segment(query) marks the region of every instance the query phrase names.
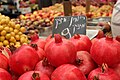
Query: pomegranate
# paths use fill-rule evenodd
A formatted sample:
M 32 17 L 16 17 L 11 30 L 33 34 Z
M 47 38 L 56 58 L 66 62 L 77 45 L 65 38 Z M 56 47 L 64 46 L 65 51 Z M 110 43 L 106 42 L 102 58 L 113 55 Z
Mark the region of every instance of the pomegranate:
M 52 38 L 52 34 L 51 34 L 46 38 L 46 42 L 49 42 Z
M 120 80 L 120 77 L 115 73 L 113 69 L 110 68 L 109 69 L 105 63 L 104 65 L 101 66 L 103 67 L 100 67 L 90 72 L 90 74 L 88 76 L 88 80 Z
M 76 57 L 76 51 L 75 47 L 72 42 L 66 39 L 62 39 L 62 38 L 59 34 L 55 34 L 55 38 L 48 44 L 45 50 L 46 56 L 51 65 L 55 66 L 56 67 L 57 67 L 63 64 L 68 63 L 73 63 L 75 61 Z
M 97 67 L 95 63 L 92 59 L 90 54 L 86 51 L 78 51 L 77 53 L 76 64 L 77 62 L 76 66 L 86 75 L 88 75 L 91 71 Z
M 71 64 L 64 64 L 55 69 L 51 76 L 51 80 L 87 80 L 84 74 L 75 66 Z
M 0 69 L 0 80 L 12 80 L 12 76 L 5 70 L 1 68 Z
M 31 47 L 27 45 L 23 45 L 15 51 L 14 52 L 12 56 L 10 57 L 9 64 L 12 71 L 18 75 L 20 75 L 26 72 L 27 71 L 34 70 L 34 68 L 37 63 L 38 61 L 39 63 L 39 57 L 35 50 L 36 49 L 34 49 Z
M 38 48 L 37 44 L 31 44 L 32 47 L 36 50 L 40 60 L 42 60 L 45 55 L 45 51 L 39 47 Z
M 90 53 L 93 59 L 98 65 L 102 65 L 102 63 L 105 63 L 109 66 L 113 66 L 119 63 L 120 61 L 120 43 L 116 40 L 111 37 L 106 36 L 108 37 L 104 38 L 102 38 L 96 41 L 95 44 L 92 45 Z
M 50 34 L 46 39 L 46 46 L 45 44 L 44 51 L 49 44 L 50 43 L 52 43 L 50 42 L 54 40 L 54 36 L 52 39 L 52 34 Z M 66 39 L 66 38 L 62 36 L 62 39 Z
M 37 44 L 38 46 L 39 47 L 43 49 L 44 49 L 44 47 L 46 43 L 46 41 L 40 38 L 39 38 L 38 34 L 35 34 L 31 36 L 31 43 L 29 44 Z
M 120 63 L 118 64 L 111 68 L 118 74 L 119 78 L 120 76 Z
M 8 70 L 9 65 L 9 61 L 6 56 L 3 55 L 1 51 L 0 53 L 0 68 L 2 68 L 6 70 Z
M 70 39 L 75 46 L 78 52 L 79 51 L 88 51 L 89 52 L 92 44 L 89 38 L 85 35 L 82 35 L 76 34 Z
M 29 71 L 25 73 L 20 76 L 18 80 L 50 80 L 48 76 L 47 75 L 42 73 L 38 71 Z
M 50 77 L 53 71 L 54 71 L 54 67 L 49 64 L 47 58 L 44 58 L 42 61 L 38 62 L 35 68 L 36 71 L 40 71 L 40 72 L 44 73 Z

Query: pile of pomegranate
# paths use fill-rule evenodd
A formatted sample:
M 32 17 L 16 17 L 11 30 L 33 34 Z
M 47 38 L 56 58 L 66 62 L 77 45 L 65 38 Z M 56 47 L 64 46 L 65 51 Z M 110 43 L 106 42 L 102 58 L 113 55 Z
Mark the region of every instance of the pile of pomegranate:
M 67 39 L 63 37 L 58 34 L 55 34 L 53 38 L 51 34 L 46 40 L 39 38 L 37 34 L 35 34 L 31 36 L 31 40 L 30 44 L 25 44 L 20 47 L 16 49 L 13 47 L 9 49 L 5 47 L 0 47 L 0 80 L 120 80 L 120 38 L 118 37 L 114 38 L 110 36 L 103 37 L 98 37 L 98 36 L 92 40 L 89 39 L 86 35 L 76 34 L 71 38 Z

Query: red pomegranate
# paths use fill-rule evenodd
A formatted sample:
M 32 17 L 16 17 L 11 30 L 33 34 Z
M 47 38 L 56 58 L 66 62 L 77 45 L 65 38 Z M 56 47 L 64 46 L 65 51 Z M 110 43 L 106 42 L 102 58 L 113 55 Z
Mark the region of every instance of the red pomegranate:
M 14 52 L 12 56 L 10 58 L 9 63 L 11 70 L 12 71 L 17 74 L 20 75 L 26 72 L 27 71 L 34 70 L 35 65 L 39 62 L 39 57 L 35 50 L 36 49 L 34 49 L 31 47 L 27 45 L 23 45 L 15 51 Z
M 76 51 L 75 47 L 72 42 L 66 39 L 62 39 L 62 38 L 59 34 L 55 34 L 55 38 L 49 43 L 49 46 L 48 44 L 45 50 L 46 56 L 51 65 L 55 66 L 56 67 L 57 67 L 63 64 L 68 63 L 73 63 L 75 61 L 76 57 Z
M 120 78 L 120 64 L 118 64 L 113 67 L 112 68 L 118 75 Z
M 1 68 L 0 69 L 0 80 L 12 80 L 12 76 L 5 70 Z
M 119 63 L 120 61 L 120 43 L 116 40 L 111 37 L 109 37 L 107 36 L 106 38 L 102 38 L 95 42 L 96 43 L 92 45 L 90 53 L 93 59 L 98 65 L 102 65 L 102 63 L 105 63 L 109 66 L 113 66 Z
M 90 72 L 90 74 L 88 76 L 88 80 L 120 80 L 120 77 L 115 73 L 113 69 L 108 68 L 106 65 L 102 65 L 102 67 L 100 67 Z
M 31 44 L 32 47 L 36 50 L 40 60 L 42 60 L 43 59 L 45 55 L 45 51 L 39 47 L 38 48 L 37 44 Z
M 29 44 L 37 44 L 38 46 L 39 47 L 43 49 L 44 49 L 44 47 L 46 43 L 46 41 L 40 38 L 39 38 L 38 34 L 35 34 L 31 36 L 31 43 Z
M 52 39 L 52 34 L 50 34 L 46 39 L 46 46 L 45 44 L 44 51 L 49 44 L 50 43 L 52 43 L 50 42 L 54 40 L 54 36 Z M 62 39 L 66 39 L 66 38 L 62 36 Z
M 86 75 L 88 75 L 91 71 L 97 67 L 95 63 L 91 57 L 91 55 L 86 51 L 78 51 L 77 54 L 76 62 L 76 66 Z
M 38 62 L 35 68 L 36 71 L 40 71 L 40 72 L 44 73 L 50 77 L 53 71 L 54 71 L 54 67 L 50 65 L 47 59 L 48 58 L 44 58 L 42 61 Z
M 9 61 L 6 56 L 3 55 L 1 51 L 0 53 L 0 68 L 2 68 L 6 70 L 8 70 L 9 65 Z
M 18 80 L 50 80 L 48 76 L 47 75 L 42 73 L 38 71 L 29 71 L 25 73 L 20 76 Z
M 55 69 L 51 76 L 51 80 L 87 80 L 84 74 L 75 66 L 71 64 L 64 64 Z
M 51 34 L 46 38 L 46 42 L 49 42 L 52 38 L 52 34 Z
M 82 35 L 76 34 L 70 39 L 75 46 L 78 52 L 79 51 L 88 51 L 89 52 L 92 44 L 89 38 L 85 35 Z

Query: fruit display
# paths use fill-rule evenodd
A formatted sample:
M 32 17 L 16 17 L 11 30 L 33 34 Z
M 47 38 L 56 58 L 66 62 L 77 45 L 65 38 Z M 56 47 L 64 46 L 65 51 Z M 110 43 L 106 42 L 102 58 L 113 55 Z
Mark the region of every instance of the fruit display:
M 76 34 L 70 39 L 66 39 L 66 38 L 61 36 L 58 34 L 54 34 L 54 37 L 50 37 L 51 33 L 45 40 L 39 37 L 39 39 L 37 34 L 33 34 L 35 35 L 31 35 L 31 40 L 30 44 L 24 44 L 20 46 L 22 47 L 17 48 L 13 48 L 13 50 L 5 47 L 0 47 L 0 74 L 0 79 L 9 80 L 120 80 L 120 53 L 119 49 L 120 43 L 120 37 L 112 38 L 111 35 L 110 35 L 99 37 L 102 34 L 98 34 L 94 42 L 88 38 L 87 39 L 86 35 Z M 70 40 L 75 38 L 79 37 L 76 42 L 81 43 L 81 48 L 75 44 Z M 87 50 L 84 48 L 87 48 L 84 43 L 88 44 L 89 48 Z M 89 43 L 86 42 L 91 42 L 89 46 Z M 11 50 L 12 52 L 9 51 Z
M 33 13 L 28 13 L 24 15 L 20 15 L 17 19 L 12 19 L 12 22 L 13 20 L 16 24 L 20 24 L 20 26 L 22 26 L 26 27 L 27 31 L 24 33 L 26 34 L 30 37 L 31 34 L 34 33 L 40 33 L 41 31 L 45 31 L 45 29 L 43 28 L 47 27 L 51 27 L 53 26 L 54 18 L 60 16 L 64 16 L 63 5 L 64 4 L 55 4 L 55 5 L 48 7 L 44 8 L 41 10 L 34 11 Z M 85 6 L 81 5 L 74 6 L 73 4 L 72 9 L 72 13 L 73 13 L 72 15 L 74 16 L 85 15 L 89 18 L 107 17 L 111 17 L 113 7 L 110 5 L 104 5 L 100 7 L 95 5 L 91 5 L 90 8 L 90 12 L 86 14 L 85 10 Z
M 20 47 L 20 45 L 28 43 L 28 37 L 24 34 L 23 34 L 26 30 L 26 28 L 22 26 L 18 25 L 20 24 L 15 24 L 15 22 L 11 21 L 9 17 L 7 16 L 1 15 L 0 13 L 0 48 L 1 46 L 10 47 L 12 45 L 14 45 L 16 47 Z

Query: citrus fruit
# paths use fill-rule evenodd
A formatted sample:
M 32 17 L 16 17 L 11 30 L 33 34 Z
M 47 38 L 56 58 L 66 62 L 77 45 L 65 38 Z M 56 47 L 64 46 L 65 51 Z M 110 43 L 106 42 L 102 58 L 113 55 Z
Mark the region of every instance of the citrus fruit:
M 7 33 L 9 34 L 6 34 L 5 38 L 7 39 L 7 40 L 11 38 L 11 34 Z
M 25 27 L 21 27 L 20 30 L 23 34 L 26 30 L 26 28 Z
M 9 45 L 9 41 L 8 40 L 4 40 L 3 42 L 3 46 L 4 44 L 5 46 Z
M 2 30 L 1 33 L 2 36 L 6 35 L 7 32 L 4 30 Z
M 0 36 L 0 40 L 1 42 L 5 40 L 5 37 L 4 36 Z

